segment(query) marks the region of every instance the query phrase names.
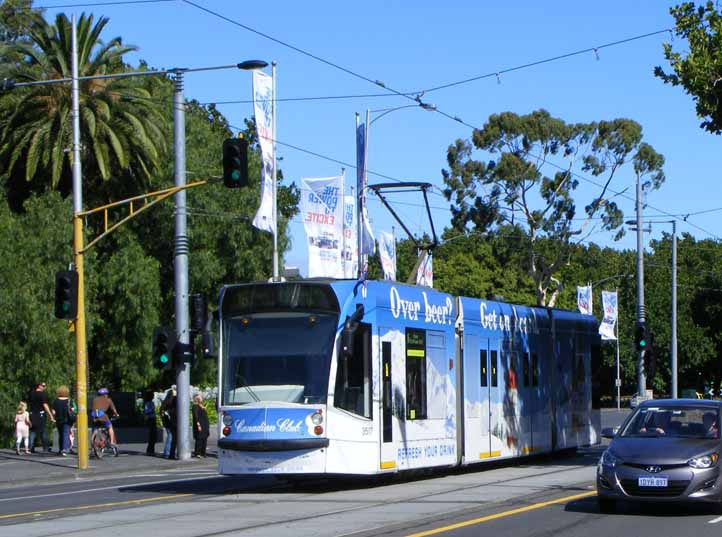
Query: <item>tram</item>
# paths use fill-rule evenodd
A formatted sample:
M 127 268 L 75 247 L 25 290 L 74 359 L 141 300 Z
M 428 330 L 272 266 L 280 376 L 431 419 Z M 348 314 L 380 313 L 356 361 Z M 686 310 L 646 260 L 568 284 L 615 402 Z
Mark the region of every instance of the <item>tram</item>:
M 280 283 L 258 283 L 226 286 L 221 289 L 219 307 L 219 471 L 223 474 L 320 474 L 373 475 L 423 468 L 461 466 L 579 447 L 597 442 L 591 412 L 591 358 L 600 348 L 596 318 L 572 312 L 454 296 L 431 289 L 387 281 L 306 280 Z

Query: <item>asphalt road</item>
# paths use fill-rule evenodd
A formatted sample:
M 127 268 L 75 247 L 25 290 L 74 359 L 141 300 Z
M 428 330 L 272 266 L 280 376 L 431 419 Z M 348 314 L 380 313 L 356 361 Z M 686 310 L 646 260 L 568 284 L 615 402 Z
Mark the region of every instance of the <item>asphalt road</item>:
M 213 461 L 174 467 L 161 464 L 121 475 L 99 475 L 47 483 L 18 484 L 0 489 L 0 533 L 3 537 L 64 536 L 130 536 L 177 537 L 211 535 L 268 536 L 415 536 L 440 535 L 453 537 L 474 535 L 557 536 L 631 535 L 644 537 L 721 535 L 722 517 L 703 507 L 684 508 L 624 505 L 617 514 L 599 514 L 593 488 L 595 465 L 601 449 L 594 448 L 568 458 L 534 458 L 515 463 L 499 464 L 472 471 L 453 471 L 402 479 L 368 479 L 312 480 L 296 483 L 270 477 L 237 478 L 217 476 Z

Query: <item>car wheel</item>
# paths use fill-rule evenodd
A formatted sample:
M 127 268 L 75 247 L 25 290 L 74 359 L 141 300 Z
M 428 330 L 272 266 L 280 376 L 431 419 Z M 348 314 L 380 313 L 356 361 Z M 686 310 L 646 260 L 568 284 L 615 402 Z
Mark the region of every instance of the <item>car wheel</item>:
M 600 513 L 611 513 L 615 512 L 616 504 L 615 500 L 606 498 L 598 497 L 597 500 Z

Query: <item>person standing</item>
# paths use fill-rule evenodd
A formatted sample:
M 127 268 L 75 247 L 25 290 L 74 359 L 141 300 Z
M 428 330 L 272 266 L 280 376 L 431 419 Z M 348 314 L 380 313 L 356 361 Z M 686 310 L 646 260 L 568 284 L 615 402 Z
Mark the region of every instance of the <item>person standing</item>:
M 72 424 L 72 415 L 69 397 L 69 387 L 62 385 L 56 389 L 56 398 L 53 402 L 52 407 L 53 414 L 58 434 L 58 451 L 61 456 L 66 456 L 70 450 L 70 428 Z
M 164 458 L 171 459 L 175 458 L 176 452 L 176 418 L 177 414 L 176 409 L 176 391 L 174 387 L 167 391 L 163 402 L 161 406 L 161 419 L 166 435 L 164 450 Z
M 16 437 L 16 454 L 20 456 L 20 446 L 23 445 L 25 454 L 29 454 L 29 441 L 28 443 L 29 429 L 31 424 L 26 403 L 21 401 L 18 406 L 14 421 Z
M 195 441 L 195 447 L 194 456 L 198 458 L 206 457 L 207 440 L 209 435 L 209 422 L 206 408 L 204 404 L 202 395 L 199 393 L 193 397 L 192 417 L 193 421 L 193 434 Z
M 155 456 L 155 445 L 157 441 L 156 412 L 155 404 L 153 400 L 154 396 L 153 391 L 148 390 L 144 395 L 144 406 L 143 410 L 145 423 L 148 430 L 148 442 L 146 452 L 146 456 Z
M 30 417 L 31 426 L 29 438 L 30 442 L 30 451 L 35 453 L 35 444 L 36 438 L 39 434 L 44 450 L 47 452 L 51 451 L 46 430 L 46 421 L 48 417 L 53 422 L 55 421 L 48 403 L 48 398 L 45 391 L 46 387 L 46 382 L 38 382 L 29 397 Z

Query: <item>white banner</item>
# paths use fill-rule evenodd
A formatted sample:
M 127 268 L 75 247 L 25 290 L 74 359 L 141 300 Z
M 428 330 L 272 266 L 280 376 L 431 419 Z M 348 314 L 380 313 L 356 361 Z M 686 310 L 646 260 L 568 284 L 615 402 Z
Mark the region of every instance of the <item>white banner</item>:
M 308 277 L 319 277 L 344 278 L 344 273 L 342 258 L 344 241 L 343 226 L 344 228 L 343 176 L 325 178 L 301 178 L 301 198 L 300 209 L 308 242 Z
M 604 316 L 599 328 L 599 332 L 602 340 L 616 340 L 615 327 L 618 317 L 618 296 L 616 291 L 612 292 L 608 291 L 602 291 L 602 303 L 604 314 Z
M 592 315 L 592 286 L 577 286 L 577 303 L 579 311 L 583 314 Z
M 255 119 L 262 159 L 261 174 L 261 200 L 259 208 L 253 220 L 253 226 L 261 230 L 271 232 L 275 232 L 275 223 L 273 219 L 273 207 L 274 161 L 275 163 L 273 132 L 274 119 L 273 114 L 273 81 L 271 76 L 256 70 L 253 74 L 253 91 Z
M 429 252 L 424 252 L 424 257 L 421 263 L 417 272 L 416 279 L 416 284 L 420 286 L 425 286 L 433 288 L 433 274 L 432 257 Z
M 396 251 L 395 238 L 393 234 L 381 231 L 379 232 L 378 245 L 380 258 L 384 276 L 384 280 L 396 281 Z
M 343 252 L 342 256 L 344 269 L 344 278 L 355 279 L 358 273 L 358 254 L 357 233 L 356 202 L 354 196 L 344 196 L 343 228 L 344 238 Z

